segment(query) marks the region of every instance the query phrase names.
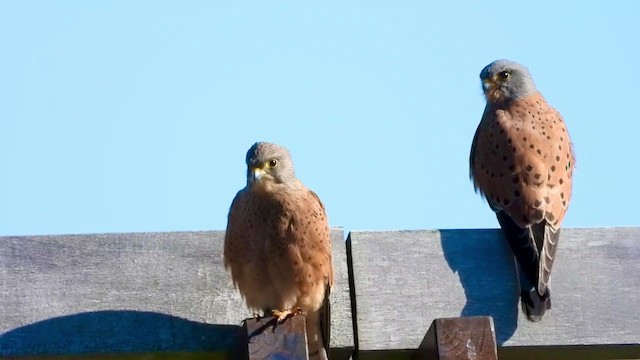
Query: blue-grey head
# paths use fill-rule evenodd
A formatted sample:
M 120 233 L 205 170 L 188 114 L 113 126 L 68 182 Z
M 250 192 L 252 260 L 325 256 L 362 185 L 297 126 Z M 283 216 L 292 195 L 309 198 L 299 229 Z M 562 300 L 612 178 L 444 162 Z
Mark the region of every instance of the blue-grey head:
M 521 64 L 508 60 L 496 60 L 485 67 L 480 74 L 483 90 L 488 102 L 495 103 L 499 102 L 516 100 L 533 94 L 537 92 L 535 84 L 527 68 Z
M 274 184 L 279 184 L 295 182 L 296 178 L 294 168 L 293 161 L 289 152 L 285 147 L 273 143 L 265 142 L 256 142 L 248 151 L 246 155 L 247 173 L 247 186 L 260 185 L 264 187 L 269 187 Z

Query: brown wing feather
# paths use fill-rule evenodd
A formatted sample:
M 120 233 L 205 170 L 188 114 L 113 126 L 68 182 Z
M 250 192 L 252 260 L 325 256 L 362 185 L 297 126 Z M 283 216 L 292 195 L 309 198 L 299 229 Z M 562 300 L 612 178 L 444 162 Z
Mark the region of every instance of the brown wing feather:
M 236 286 L 239 279 L 243 278 L 243 269 L 246 267 L 247 259 L 245 250 L 251 246 L 248 235 L 243 224 L 246 211 L 247 200 L 246 191 L 243 189 L 237 193 L 233 200 L 229 210 L 227 226 L 224 243 L 223 260 L 225 268 L 231 271 L 232 280 Z
M 323 302 L 318 312 L 319 328 L 322 338 L 315 347 L 317 348 L 324 347 L 328 350 L 330 346 L 331 311 L 329 298 L 334 281 L 334 269 L 332 263 L 332 255 L 330 236 L 330 231 L 328 225 L 326 227 L 326 234 L 321 237 L 327 240 L 323 241 L 322 251 L 325 265 L 322 270 L 325 277 L 325 289 Z M 326 215 L 326 211 L 324 205 L 316 193 L 310 190 L 309 189 L 310 196 L 316 200 L 309 200 L 318 202 L 321 208 L 324 219 L 324 222 L 327 222 Z M 323 358 L 320 354 L 317 358 Z M 328 270 L 326 264 L 329 264 Z
M 321 207 L 317 210 L 320 218 L 318 222 L 319 225 L 323 224 L 323 226 L 319 226 L 318 237 L 322 239 L 320 252 L 322 253 L 324 266 L 323 267 L 323 273 L 326 279 L 325 284 L 329 285 L 329 291 L 334 283 L 334 269 L 332 263 L 332 249 L 330 235 L 330 230 L 324 205 L 317 194 L 313 191 L 309 189 L 309 202 L 316 202 Z

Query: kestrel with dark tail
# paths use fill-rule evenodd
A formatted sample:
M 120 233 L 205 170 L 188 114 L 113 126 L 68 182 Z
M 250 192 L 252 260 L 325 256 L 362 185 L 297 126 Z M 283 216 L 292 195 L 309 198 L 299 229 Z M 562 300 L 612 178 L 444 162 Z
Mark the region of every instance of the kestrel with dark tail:
M 288 150 L 280 145 L 266 142 L 257 142 L 246 153 L 247 184 L 235 197 L 230 208 L 224 246 L 224 265 L 230 272 L 234 283 L 244 298 L 248 307 L 256 313 L 260 312 L 277 316 L 280 322 L 300 312 L 305 312 L 309 355 L 309 359 L 327 359 L 327 349 L 329 345 L 329 295 L 334 279 L 331 250 L 330 232 L 324 206 L 318 196 L 304 185 L 295 175 L 293 162 Z
M 519 266 L 522 308 L 529 320 L 535 322 L 541 320 L 546 311 L 551 308 L 549 281 L 559 239 L 561 224 L 568 208 L 572 192 L 572 175 L 575 163 L 572 145 L 567 128 L 559 112 L 549 105 L 537 88 L 527 68 L 517 63 L 506 60 L 497 60 L 485 67 L 480 74 L 486 102 L 486 106 L 473 140 L 470 157 L 470 174 L 476 190 L 484 196 L 495 213 Z

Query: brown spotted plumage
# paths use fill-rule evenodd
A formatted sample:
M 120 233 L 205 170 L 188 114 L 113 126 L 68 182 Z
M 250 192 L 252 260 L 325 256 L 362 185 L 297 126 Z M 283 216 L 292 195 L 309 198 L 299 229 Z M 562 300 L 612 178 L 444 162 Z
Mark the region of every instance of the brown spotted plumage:
M 329 346 L 329 294 L 334 279 L 329 228 L 324 206 L 316 194 L 307 188 L 296 178 L 291 157 L 285 148 L 276 144 L 261 142 L 253 145 L 247 154 L 247 186 L 238 192 L 230 208 L 224 247 L 224 265 L 230 271 L 234 283 L 241 293 L 250 309 L 278 315 L 282 319 L 299 309 L 307 315 L 307 331 L 310 359 L 327 359 L 325 346 Z
M 552 108 L 537 90 L 527 69 L 519 64 L 504 60 L 499 60 L 487 66 L 481 73 L 487 104 L 473 141 L 470 159 L 470 171 L 475 187 L 487 200 L 495 212 L 522 270 L 521 278 L 523 307 L 530 321 L 539 321 L 550 306 L 549 279 L 557 247 L 561 224 L 568 208 L 572 190 L 572 174 L 575 162 L 570 138 L 565 124 L 560 114 Z

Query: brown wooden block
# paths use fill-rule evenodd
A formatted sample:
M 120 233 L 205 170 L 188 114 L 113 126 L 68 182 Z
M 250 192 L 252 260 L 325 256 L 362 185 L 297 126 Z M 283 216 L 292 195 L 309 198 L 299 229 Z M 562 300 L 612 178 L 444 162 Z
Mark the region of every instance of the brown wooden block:
M 441 318 L 433 321 L 416 354 L 414 360 L 432 359 L 443 360 L 497 360 L 497 351 L 494 326 L 492 318 L 487 316 L 479 316 L 475 317 Z
M 249 360 L 265 360 L 269 359 L 296 360 L 308 360 L 308 354 L 305 321 L 305 316 L 301 314 L 287 318 L 284 322 L 278 324 L 276 318 L 248 319 L 244 322 L 248 338 L 248 356 Z

